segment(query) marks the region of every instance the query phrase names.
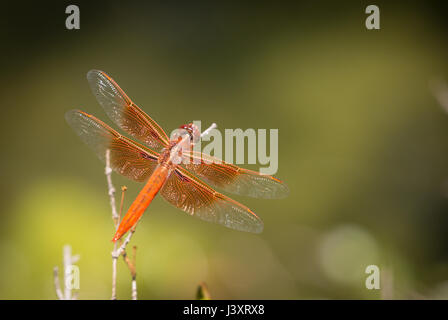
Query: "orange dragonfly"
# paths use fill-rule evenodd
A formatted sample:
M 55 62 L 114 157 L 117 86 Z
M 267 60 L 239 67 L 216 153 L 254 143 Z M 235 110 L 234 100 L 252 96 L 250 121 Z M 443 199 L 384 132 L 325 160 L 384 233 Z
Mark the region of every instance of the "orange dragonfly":
M 287 196 L 289 191 L 286 185 L 274 177 L 238 167 L 202 153 L 193 151 L 190 146 L 201 139 L 198 127 L 191 123 L 181 126 L 183 132 L 170 140 L 162 128 L 135 104 L 131 100 L 111 77 L 101 71 L 91 69 L 86 76 L 96 98 L 112 121 L 133 138 L 140 140 L 143 144 L 138 143 L 122 135 L 94 116 L 78 110 L 68 111 L 65 116 L 68 123 L 86 144 L 93 149 L 101 160 L 109 162 L 112 169 L 131 180 L 146 183 L 120 223 L 112 241 L 117 241 L 132 228 L 135 226 L 156 195 L 160 192 L 164 199 L 176 207 L 195 217 L 241 231 L 260 233 L 263 229 L 263 222 L 255 213 L 245 206 L 214 190 L 209 185 L 216 187 L 228 192 L 258 198 L 279 198 Z

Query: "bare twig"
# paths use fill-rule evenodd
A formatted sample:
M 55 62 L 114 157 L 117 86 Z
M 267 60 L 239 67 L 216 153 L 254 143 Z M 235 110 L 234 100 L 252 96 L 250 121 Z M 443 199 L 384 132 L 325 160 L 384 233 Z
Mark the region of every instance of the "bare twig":
M 124 202 L 125 192 L 127 191 L 127 187 L 125 186 L 123 186 L 121 187 L 122 193 L 120 204 L 120 208 L 118 220 L 115 224 L 115 229 L 119 228 L 118 227 L 119 221 L 121 219 L 122 213 Z
M 117 243 L 114 243 L 114 248 L 112 254 L 112 295 L 111 299 L 116 301 L 116 285 L 117 267 L 117 263 L 118 255 L 116 258 L 113 253 L 116 251 L 117 247 Z M 120 206 L 120 210 L 116 220 L 115 218 L 114 220 L 113 214 L 112 217 L 114 224 L 115 230 L 117 230 L 121 217 L 124 202 L 124 198 L 125 192 L 128 188 L 126 186 L 122 186 L 121 191 L 122 189 L 122 194 Z M 112 183 L 111 178 L 110 181 Z
M 115 224 L 118 224 L 119 220 L 119 216 L 117 212 L 115 201 L 115 191 L 116 191 L 112 183 L 112 179 L 111 176 L 112 172 L 112 168 L 110 166 L 110 149 L 106 150 L 106 161 L 105 174 L 107 179 L 108 187 L 108 192 L 110 199 L 110 203 L 112 211 L 112 220 L 113 218 Z
M 137 285 L 136 278 L 133 278 L 132 281 L 132 300 L 137 300 Z
M 217 128 L 217 124 L 216 123 L 212 123 L 212 124 L 209 128 L 202 132 L 201 137 L 202 138 L 203 138 L 208 135 L 211 131 L 212 130 L 216 128 Z
M 63 257 L 64 289 L 64 293 L 62 290 L 60 285 L 59 274 L 59 270 L 57 266 L 54 267 L 53 272 L 54 280 L 54 284 L 57 296 L 59 300 L 72 300 L 76 299 L 77 295 L 72 295 L 73 284 L 79 284 L 79 275 L 77 270 L 74 265 L 79 259 L 79 255 L 72 256 L 72 250 L 70 245 L 65 245 L 63 248 Z M 77 289 L 76 285 L 74 289 Z M 74 281 L 74 283 L 71 282 Z
M 117 229 L 120 221 L 120 215 L 117 213 L 115 199 L 115 189 L 113 185 L 111 176 L 112 172 L 112 168 L 110 166 L 110 151 L 109 148 L 106 152 L 106 161 L 105 174 L 107 179 L 108 189 L 108 193 L 110 198 L 110 202 L 112 213 L 112 219 L 114 224 L 115 230 Z M 115 241 L 112 256 L 112 287 L 111 300 L 116 300 L 116 289 L 117 267 L 117 261 L 118 257 L 115 257 L 113 253 L 116 252 L 117 244 Z M 124 190 L 123 191 L 123 198 L 124 196 Z
M 54 279 L 54 283 L 56 294 L 59 300 L 64 300 L 64 297 L 60 286 L 59 275 L 59 270 L 57 266 L 55 266 L 53 270 Z
M 72 256 L 72 249 L 70 245 L 65 245 L 63 249 L 63 253 L 64 275 L 64 292 L 65 300 L 72 300 L 72 286 L 70 283 L 72 279 L 73 275 L 73 264 L 77 262 L 79 259 L 79 255 Z
M 133 255 L 132 262 L 129 258 L 125 250 L 123 253 L 123 258 L 129 269 L 131 274 L 132 280 L 132 300 L 137 300 L 137 292 L 136 273 L 136 253 L 137 247 L 133 245 Z
M 136 275 L 136 269 L 135 265 L 136 255 L 136 246 L 133 246 L 133 255 L 132 262 L 128 255 L 126 251 L 124 251 L 122 255 L 123 257 L 124 262 L 126 263 L 131 273 L 132 278 L 134 278 Z
M 113 267 L 113 274 L 112 300 L 116 300 L 116 283 L 117 261 L 121 254 L 122 255 L 131 272 L 132 279 L 132 283 L 133 297 L 137 295 L 136 291 L 137 289 L 136 278 L 135 263 L 131 268 L 130 264 L 132 264 L 128 259 L 127 261 L 126 247 L 130 241 L 135 231 L 135 225 L 130 231 L 128 235 L 118 249 L 117 246 L 117 241 L 114 245 L 114 250 L 112 251 Z M 135 257 L 135 249 L 134 251 L 134 259 Z M 134 292 L 135 289 L 135 294 Z
M 64 275 L 64 296 L 66 300 L 71 300 L 71 287 L 66 284 L 69 280 L 71 270 L 70 269 L 72 256 L 71 255 L 71 248 L 68 244 L 63 247 L 63 255 Z
M 135 231 L 136 226 L 134 226 L 130 231 L 128 235 L 123 242 L 119 248 L 113 251 L 115 252 L 112 253 L 112 257 L 118 258 L 124 252 L 125 252 L 126 247 L 130 241 Z
M 132 279 L 132 298 L 133 300 L 137 300 L 137 292 L 136 271 L 136 251 L 137 247 L 133 245 L 133 255 L 132 262 L 129 258 L 125 249 L 124 247 L 122 254 L 123 258 L 123 259 L 130 271 Z M 123 208 L 125 191 L 127 190 L 127 186 L 123 186 L 122 189 L 122 194 L 120 208 L 119 216 L 121 217 Z M 120 240 L 120 244 L 122 242 L 121 238 Z M 116 229 L 118 226 L 117 224 Z
M 122 255 L 131 272 L 132 280 L 132 297 L 136 299 L 137 295 L 136 273 L 135 268 L 135 264 L 133 264 L 128 260 L 125 249 L 131 238 L 135 230 L 135 226 L 129 234 L 123 243 L 117 249 L 117 242 L 114 243 L 114 247 L 112 253 L 112 289 L 111 300 L 116 300 L 117 298 L 116 292 L 117 276 L 117 262 L 120 255 Z M 113 185 L 111 176 L 112 170 L 110 166 L 110 150 L 106 150 L 106 166 L 105 173 L 107 178 L 108 188 L 108 193 L 110 197 L 110 202 L 112 210 L 112 217 L 114 224 L 115 231 L 117 230 L 121 218 L 124 201 L 124 198 L 127 187 L 125 186 L 121 187 L 122 193 L 120 204 L 120 210 L 118 214 L 116 209 L 115 194 L 115 189 Z M 135 256 L 135 250 L 134 253 Z
M 116 286 L 117 268 L 117 257 L 114 257 L 113 252 L 115 252 L 116 246 L 117 245 L 115 242 L 114 246 L 114 250 L 112 253 L 112 289 L 111 300 L 116 300 Z
M 132 264 L 134 268 L 133 267 L 134 272 L 132 274 L 132 298 L 133 300 L 137 300 L 137 291 L 136 272 L 136 252 L 137 248 L 135 245 L 133 248 L 133 260 Z

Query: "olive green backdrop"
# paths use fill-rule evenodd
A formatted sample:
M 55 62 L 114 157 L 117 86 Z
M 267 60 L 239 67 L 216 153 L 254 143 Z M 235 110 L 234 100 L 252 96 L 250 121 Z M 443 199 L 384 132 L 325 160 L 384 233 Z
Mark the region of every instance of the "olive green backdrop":
M 12 4 L 2 7 L 0 35 L 2 39 L 0 89 L 1 104 L 0 129 L 1 156 L 0 163 L 0 299 L 55 299 L 52 270 L 62 263 L 62 246 L 69 243 L 80 256 L 80 299 L 110 299 L 111 279 L 112 224 L 103 165 L 65 123 L 64 112 L 77 107 L 112 124 L 91 93 L 85 75 L 92 68 L 103 70 L 115 79 L 130 97 L 168 132 L 189 120 L 202 120 L 205 127 L 215 121 L 220 128 L 279 128 L 279 168 L 277 176 L 288 184 L 292 194 L 286 199 L 266 200 L 232 197 L 253 209 L 265 222 L 265 231 L 259 235 L 242 233 L 194 219 L 157 197 L 143 218 L 131 243 L 138 245 L 137 265 L 139 297 L 146 299 L 193 299 L 198 282 L 205 281 L 214 299 L 402 298 L 413 297 L 448 298 L 448 198 L 448 116 L 432 95 L 429 84 L 434 79 L 448 79 L 447 5 L 440 3 L 377 2 L 381 13 L 381 30 L 369 31 L 364 26 L 366 3 L 308 2 L 299 4 L 285 3 L 252 5 L 121 2 L 101 3 L 78 2 L 81 12 L 81 30 L 65 30 L 65 4 Z M 365 267 L 374 264 L 381 268 L 382 290 L 365 289 Z M 124 264 L 119 260 L 118 298 L 130 299 L 130 275 Z M 113 174 L 114 186 L 127 185 L 126 209 L 143 186 Z

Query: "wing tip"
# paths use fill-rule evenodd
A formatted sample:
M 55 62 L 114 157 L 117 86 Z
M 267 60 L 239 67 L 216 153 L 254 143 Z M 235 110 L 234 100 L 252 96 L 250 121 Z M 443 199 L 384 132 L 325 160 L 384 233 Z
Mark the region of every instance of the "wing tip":
M 243 230 L 241 231 L 246 231 L 257 234 L 263 233 L 262 232 L 264 228 L 264 224 L 260 217 L 254 212 L 251 210 L 247 208 L 247 210 L 251 215 L 251 219 L 255 218 L 255 221 L 256 223 L 252 225 L 252 227 L 248 230 Z
M 106 73 L 103 71 L 96 69 L 89 70 L 86 77 L 92 88 L 93 91 L 94 86 L 97 82 L 97 79 L 108 80 L 106 81 L 111 81 L 113 82 L 112 78 Z
M 101 75 L 106 74 L 102 71 L 97 69 L 92 69 L 88 71 L 86 76 L 88 80 L 92 79 L 93 77 L 97 75 Z
M 290 189 L 288 187 L 285 183 L 282 182 L 278 185 L 282 186 L 274 193 L 274 198 L 277 199 L 282 199 L 288 197 L 290 193 Z
M 71 109 L 66 112 L 64 116 L 67 122 L 67 123 L 71 124 L 81 118 L 88 118 L 92 117 L 91 115 L 84 112 L 78 109 Z
M 264 229 L 264 224 L 262 220 L 257 216 L 257 220 L 256 221 L 252 220 L 251 221 L 250 225 L 243 225 L 231 223 L 232 224 L 220 224 L 230 229 L 232 229 L 239 232 L 245 232 L 249 233 L 258 234 L 262 233 Z
M 269 192 L 264 193 L 264 198 L 269 199 L 282 199 L 288 197 L 290 193 L 290 189 L 288 187 L 282 180 L 276 178 L 276 177 L 268 175 L 264 176 L 269 179 L 267 180 L 273 182 L 273 184 L 271 184 Z
M 257 227 L 257 228 L 252 232 L 256 234 L 260 234 L 262 233 L 264 229 L 264 225 L 263 222 L 260 221 L 260 223 Z
M 266 175 L 267 178 L 268 176 L 270 180 L 274 182 L 275 186 L 276 186 L 272 193 L 270 198 L 273 199 L 280 199 L 288 197 L 290 193 L 290 191 L 287 185 L 281 180 L 273 176 Z
M 71 109 L 71 110 L 66 111 L 64 116 L 67 123 L 71 125 L 76 118 L 78 116 L 82 114 L 82 112 L 80 110 L 76 109 Z

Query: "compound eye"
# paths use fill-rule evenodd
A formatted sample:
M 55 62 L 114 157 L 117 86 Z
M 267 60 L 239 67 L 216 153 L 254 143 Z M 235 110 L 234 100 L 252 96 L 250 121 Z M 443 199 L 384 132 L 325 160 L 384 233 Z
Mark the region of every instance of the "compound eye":
M 188 125 L 191 127 L 191 131 L 192 141 L 194 142 L 198 142 L 200 138 L 200 132 L 197 126 L 192 123 Z

